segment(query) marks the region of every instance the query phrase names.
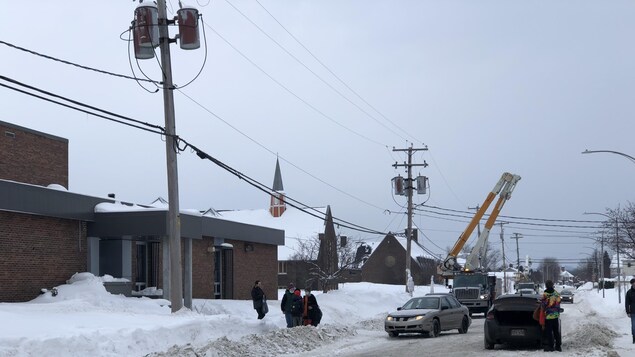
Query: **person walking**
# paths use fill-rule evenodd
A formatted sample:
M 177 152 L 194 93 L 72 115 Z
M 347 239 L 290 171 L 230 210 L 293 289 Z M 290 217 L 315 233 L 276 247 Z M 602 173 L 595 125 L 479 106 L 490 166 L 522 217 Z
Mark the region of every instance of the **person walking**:
M 545 283 L 546 288 L 540 300 L 545 315 L 544 338 L 545 345 L 544 346 L 544 351 L 562 351 L 561 346 L 561 337 L 559 316 L 560 314 L 560 304 L 561 298 L 558 292 L 555 291 L 553 281 L 547 280 Z M 555 343 L 555 349 L 554 346 L 554 341 Z
M 304 308 L 303 315 L 304 325 L 311 325 L 317 327 L 322 317 L 322 313 L 317 302 L 315 295 L 312 294 L 310 288 L 305 288 L 305 295 L 303 301 Z
M 630 280 L 631 288 L 627 291 L 625 299 L 625 307 L 627 315 L 631 320 L 631 329 L 633 341 L 633 344 L 635 344 L 635 278 Z
M 286 323 L 288 328 L 293 327 L 293 318 L 291 312 L 291 308 L 292 306 L 295 287 L 293 283 L 289 283 L 287 289 L 286 289 L 281 302 L 281 308 L 282 312 L 285 316 Z
M 296 288 L 294 291 L 291 310 L 292 317 L 293 323 L 293 327 L 300 326 L 302 325 L 303 302 L 301 294 L 301 290 Z
M 266 297 L 261 287 L 261 280 L 256 280 L 252 289 L 251 294 L 253 302 L 253 308 L 257 311 L 258 315 L 258 319 L 263 319 L 266 314 L 268 309 L 266 306 Z

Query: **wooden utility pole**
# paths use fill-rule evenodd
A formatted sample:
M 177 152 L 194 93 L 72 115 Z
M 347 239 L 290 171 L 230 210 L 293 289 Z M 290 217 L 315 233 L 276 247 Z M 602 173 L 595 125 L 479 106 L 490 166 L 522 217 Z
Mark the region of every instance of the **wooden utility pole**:
M 169 253 L 170 293 L 171 311 L 176 312 L 183 307 L 183 297 L 181 255 L 181 244 L 179 202 L 177 156 L 177 150 L 178 144 L 176 140 L 175 113 L 173 92 L 174 88 L 172 80 L 171 63 L 169 44 L 170 43 L 166 5 L 165 0 L 157 0 L 159 28 L 160 46 L 163 81 L 164 110 L 165 120 L 167 172 L 168 186 L 168 225 Z
M 500 236 L 502 248 L 503 268 L 503 272 L 504 280 L 503 285 L 504 289 L 504 293 L 508 293 L 507 287 L 507 283 L 506 270 L 507 266 L 505 253 L 504 236 L 504 224 L 508 224 L 510 222 L 501 222 L 499 223 L 501 228 Z
M 413 209 L 412 202 L 413 190 L 412 167 L 415 166 L 421 166 L 425 167 L 429 165 L 424 160 L 424 164 L 412 164 L 412 156 L 415 151 L 428 150 L 427 147 L 423 148 L 413 148 L 412 145 L 406 149 L 397 149 L 393 148 L 393 151 L 406 151 L 408 155 L 408 163 L 399 164 L 395 163 L 392 167 L 406 167 L 408 176 L 406 186 L 406 193 L 408 197 L 407 210 L 408 219 L 407 234 L 406 264 L 405 279 L 405 287 L 407 293 L 408 291 L 408 275 L 411 270 L 411 250 L 412 228 L 412 213 Z

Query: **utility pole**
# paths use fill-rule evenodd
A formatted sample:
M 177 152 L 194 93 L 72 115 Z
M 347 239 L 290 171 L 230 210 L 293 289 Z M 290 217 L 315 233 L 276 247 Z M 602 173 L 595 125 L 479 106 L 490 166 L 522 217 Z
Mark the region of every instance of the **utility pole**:
M 604 273 L 604 233 L 602 233 L 601 248 L 602 264 L 600 268 L 601 268 L 602 288 L 602 292 L 603 298 L 605 298 L 605 294 L 604 279 L 605 278 Z
M 482 268 L 482 258 L 484 254 L 483 250 L 487 251 L 487 246 L 484 246 L 480 252 L 479 250 L 479 268 Z M 481 233 L 480 226 L 480 219 L 477 223 L 477 240 L 479 236 L 480 238 Z M 477 213 L 480 208 L 480 207 L 477 203 L 476 207 L 468 207 L 468 210 L 476 210 Z
M 424 164 L 412 164 L 412 154 L 417 151 L 428 150 L 428 148 L 413 148 L 412 144 L 408 149 L 397 149 L 393 147 L 393 152 L 398 151 L 406 151 L 408 156 L 408 163 L 399 164 L 395 163 L 392 167 L 406 167 L 408 176 L 407 178 L 406 191 L 408 197 L 407 202 L 407 212 L 408 218 L 407 229 L 407 233 L 406 265 L 405 280 L 406 292 L 408 292 L 408 277 L 411 267 L 411 250 L 412 228 L 412 214 L 413 209 L 412 202 L 413 190 L 412 167 L 415 166 L 420 166 L 427 167 L 428 165 L 424 160 Z
M 506 295 L 507 293 L 507 262 L 505 259 L 505 230 L 503 227 L 504 224 L 508 224 L 510 222 L 500 222 L 501 228 L 501 246 L 503 249 L 503 291 Z
M 177 147 L 175 121 L 175 113 L 173 93 L 174 88 L 172 78 L 170 51 L 169 46 L 170 42 L 166 6 L 165 0 L 157 0 L 160 46 L 163 81 L 164 112 L 165 116 L 166 146 L 168 190 L 168 201 L 169 207 L 168 218 L 169 255 L 170 277 L 170 291 L 171 311 L 176 312 L 183 307 L 183 294 L 181 260 L 181 244 L 180 225 L 178 179 L 177 158 Z
M 507 267 L 505 254 L 504 237 L 504 224 L 508 224 L 510 222 L 501 222 L 499 223 L 501 228 L 500 236 L 502 248 L 503 268 L 504 281 L 503 285 L 504 289 L 504 293 L 508 293 L 507 286 L 506 267 Z
M 615 231 L 616 242 L 617 258 L 617 268 L 618 296 L 618 303 L 622 304 L 621 303 L 621 276 L 620 257 L 619 244 L 618 223 L 618 218 L 616 213 L 615 220 L 615 226 L 616 224 Z
M 519 248 L 519 244 L 518 240 L 523 237 L 522 236 L 522 235 L 518 233 L 513 233 L 514 235 L 515 236 L 510 238 L 516 240 L 517 254 L 517 268 L 519 272 L 520 270 L 520 261 Z

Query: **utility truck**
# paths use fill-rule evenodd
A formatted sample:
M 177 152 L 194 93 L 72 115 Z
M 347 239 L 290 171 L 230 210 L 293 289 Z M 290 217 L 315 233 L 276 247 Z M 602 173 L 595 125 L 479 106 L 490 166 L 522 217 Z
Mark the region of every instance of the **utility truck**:
M 471 313 L 486 313 L 496 296 L 501 293 L 501 279 L 489 275 L 481 266 L 481 251 L 486 245 L 489 234 L 505 202 L 511 198 L 511 194 L 521 177 L 510 173 L 505 172 L 479 208 L 465 230 L 459 237 L 453 248 L 445 259 L 438 267 L 438 273 L 445 278 L 447 286 L 449 279 L 453 280 L 452 292 L 463 305 L 467 306 Z M 497 195 L 499 197 L 485 224 L 484 228 L 474 246 L 468 255 L 464 267 L 457 263 L 457 256 Z

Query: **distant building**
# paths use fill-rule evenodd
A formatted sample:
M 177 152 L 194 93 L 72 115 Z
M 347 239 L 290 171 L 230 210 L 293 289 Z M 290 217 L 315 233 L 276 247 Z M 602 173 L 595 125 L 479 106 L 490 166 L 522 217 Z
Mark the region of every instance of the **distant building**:
M 407 250 L 407 241 L 405 237 L 397 237 L 389 234 L 377 245 L 362 267 L 362 281 L 367 282 L 387 284 L 405 284 L 405 268 L 406 270 L 405 258 Z M 430 282 L 430 277 L 436 275 L 437 260 L 433 257 L 426 253 L 422 246 L 414 239 L 411 242 L 411 274 L 416 285 L 428 285 Z

